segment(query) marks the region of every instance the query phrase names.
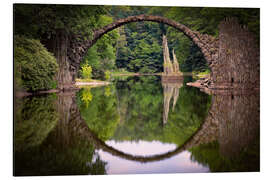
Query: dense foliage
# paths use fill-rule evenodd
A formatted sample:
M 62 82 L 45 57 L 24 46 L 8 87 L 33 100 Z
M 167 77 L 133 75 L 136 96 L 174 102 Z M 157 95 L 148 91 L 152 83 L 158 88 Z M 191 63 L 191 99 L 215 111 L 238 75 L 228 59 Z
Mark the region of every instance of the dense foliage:
M 63 108 L 64 104 L 59 108 L 56 103 L 60 100 L 54 95 L 47 95 L 45 96 L 39 96 L 27 97 L 20 99 L 16 99 L 15 103 L 14 138 L 14 175 L 19 176 L 31 176 L 54 175 L 73 175 L 102 174 L 106 174 L 106 162 L 102 161 L 95 150 L 91 142 L 85 140 L 82 136 L 71 130 L 70 126 L 70 122 L 74 121 L 72 116 L 60 116 L 62 113 L 66 114 L 67 111 L 62 112 L 58 110 Z
M 91 65 L 93 69 L 93 74 L 94 78 L 105 78 L 105 72 L 109 70 L 110 71 L 114 70 L 115 68 L 116 52 L 116 45 L 117 39 L 119 35 L 117 30 L 113 30 L 115 31 L 110 32 L 107 34 L 103 35 L 101 39 L 98 40 L 96 44 L 89 49 L 82 63 Z M 109 16 L 105 15 L 100 15 L 97 21 L 97 25 L 98 27 L 102 27 L 113 22 L 113 18 Z
M 131 72 L 151 73 L 160 72 L 162 71 L 163 58 L 162 53 L 162 25 L 157 23 L 147 22 L 137 22 L 135 23 L 130 23 L 124 26 L 119 28 L 119 37 L 117 41 L 117 52 L 116 67 L 118 68 L 125 69 Z M 115 6 L 111 8 L 111 13 L 116 19 L 123 18 L 129 16 L 147 13 L 148 7 L 127 7 Z
M 55 57 L 50 53 L 47 50 L 38 40 L 31 39 L 21 36 L 15 36 L 14 41 L 14 55 L 15 61 L 14 65 L 15 69 L 15 83 L 17 88 L 22 88 L 31 91 L 44 90 L 54 88 L 56 87 L 55 75 L 58 69 L 58 66 Z
M 128 50 L 128 56 L 120 53 L 118 55 L 123 59 L 118 59 L 117 63 L 122 69 L 126 62 L 127 64 L 126 70 L 133 72 L 153 73 L 162 71 L 162 65 L 163 60 L 161 42 L 159 38 L 161 35 L 160 28 L 157 23 L 142 22 L 138 23 L 132 23 L 127 26 L 126 31 L 126 38 Z
M 23 149 L 27 149 L 31 147 L 40 145 L 48 135 L 50 131 L 54 128 L 58 121 L 59 117 L 57 113 L 55 105 L 56 98 L 53 94 L 48 96 L 34 97 L 22 99 L 16 99 L 15 108 L 15 122 L 14 120 L 15 128 L 15 142 L 14 140 L 16 146 L 15 150 L 20 151 Z
M 95 88 L 97 89 L 84 88 L 80 90 L 77 95 L 77 100 L 78 106 L 80 110 L 81 116 L 85 121 L 90 129 L 92 131 L 97 134 L 98 137 L 103 140 L 108 140 L 113 135 L 117 125 L 119 121 L 119 115 L 117 109 L 117 103 L 116 98 L 114 93 L 109 92 L 114 90 L 112 86 L 109 86 L 105 88 Z
M 49 4 L 14 4 L 15 34 L 19 34 L 28 36 L 40 39 L 44 38 L 49 39 L 54 37 L 57 33 L 57 31 L 62 30 L 66 31 L 69 34 L 81 34 L 85 36 L 85 38 L 89 38 L 93 31 L 93 29 L 97 27 L 97 20 L 101 14 L 106 14 L 106 7 L 102 6 L 95 6 L 71 5 Z
M 52 131 L 44 142 L 40 145 L 35 146 L 23 151 L 15 151 L 15 176 L 31 176 L 54 175 L 77 175 L 100 174 L 98 175 L 106 174 L 106 169 L 105 167 L 107 163 L 101 160 L 97 153 L 95 153 L 95 149 L 92 144 L 81 137 L 77 135 L 73 135 L 58 136 L 65 131 L 65 127 L 61 127 Z
M 226 156 L 221 154 L 221 148 L 218 142 L 216 141 L 206 144 L 202 144 L 197 147 L 194 147 L 189 150 L 192 153 L 191 158 L 192 160 L 210 168 L 211 172 L 240 172 L 255 171 L 259 171 L 260 164 L 259 151 L 259 144 L 254 143 L 250 146 L 245 148 L 239 153 L 231 157 Z M 230 148 L 234 149 L 234 146 Z
M 207 115 L 208 110 L 211 102 L 211 97 L 199 91 L 198 89 L 185 86 L 182 86 L 179 91 L 179 97 L 175 107 L 174 111 L 170 108 L 168 116 L 168 122 L 163 125 L 163 99 L 164 97 L 163 90 L 159 81 L 154 77 L 142 77 L 138 78 L 130 78 L 124 81 L 119 81 L 117 84 L 117 91 L 119 103 L 120 122 L 114 135 L 112 138 L 119 141 L 128 140 L 136 141 L 141 140 L 151 141 L 156 140 L 169 143 L 174 143 L 180 145 L 182 144 L 196 131 Z
M 182 33 L 166 25 L 159 25 L 155 23 L 143 22 L 138 23 L 131 23 L 135 25 L 126 24 L 121 34 L 121 41 L 117 56 L 116 64 L 118 68 L 124 68 L 130 71 L 146 71 L 150 72 L 161 71 L 161 66 L 156 67 L 154 62 L 159 62 L 160 66 L 163 60 L 162 56 L 158 55 L 155 47 L 156 43 L 161 48 L 161 34 L 163 33 L 167 35 L 169 47 L 170 49 L 174 48 L 176 56 L 177 57 L 182 71 L 204 71 L 208 68 L 205 60 L 199 48 L 193 43 Z M 183 24 L 194 30 L 217 37 L 219 31 L 218 27 L 219 23 L 227 17 L 237 17 L 240 23 L 240 24 L 247 25 L 250 30 L 256 34 L 259 41 L 260 13 L 259 9 L 243 8 L 229 8 L 187 7 L 142 7 L 120 6 L 116 6 L 111 9 L 111 12 L 115 17 L 120 18 L 126 17 L 131 15 L 146 14 L 159 15 L 174 20 Z M 144 43 L 146 39 L 145 49 L 138 48 L 134 49 L 134 43 L 137 47 L 140 43 L 135 44 L 135 41 L 140 42 L 141 38 Z M 149 27 L 142 30 L 140 29 L 144 26 Z M 147 47 L 151 47 L 150 54 Z M 150 38 L 151 37 L 152 41 L 146 40 Z M 154 56 L 154 61 L 150 58 Z M 139 35 L 135 36 L 136 31 Z M 141 33 L 145 34 L 142 38 Z M 151 66 L 147 66 L 150 62 Z

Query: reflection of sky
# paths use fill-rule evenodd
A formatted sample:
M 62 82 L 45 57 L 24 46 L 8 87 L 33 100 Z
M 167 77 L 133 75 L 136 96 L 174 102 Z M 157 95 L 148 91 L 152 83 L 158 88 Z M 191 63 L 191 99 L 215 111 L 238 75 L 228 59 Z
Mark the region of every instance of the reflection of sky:
M 114 156 L 109 153 L 99 150 L 98 153 L 103 161 L 108 162 L 106 169 L 108 174 L 135 174 L 146 173 L 144 174 L 151 173 L 170 173 L 193 172 L 209 172 L 208 168 L 190 160 L 191 153 L 187 151 L 178 154 L 170 158 L 159 161 L 144 163 L 123 159 L 119 157 Z M 151 142 L 143 141 L 134 142 L 126 141 L 123 142 L 107 141 L 106 144 L 126 153 L 134 155 L 143 155 L 141 156 L 162 154 L 175 149 L 177 145 L 173 144 L 166 144 L 156 141 Z

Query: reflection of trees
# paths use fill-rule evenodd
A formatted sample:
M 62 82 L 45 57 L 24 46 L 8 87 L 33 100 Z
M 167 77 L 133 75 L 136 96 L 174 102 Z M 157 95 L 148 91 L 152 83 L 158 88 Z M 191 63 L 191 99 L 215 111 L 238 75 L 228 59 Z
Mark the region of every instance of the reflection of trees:
M 105 87 L 105 91 L 104 95 L 107 97 L 111 95 L 112 95 L 111 88 L 111 86 L 107 86 Z
M 81 94 L 81 99 L 85 104 L 87 108 L 90 102 L 91 102 L 93 97 L 91 93 L 91 88 L 83 88 Z
M 107 164 L 101 160 L 96 153 L 92 143 L 85 140 L 83 136 L 79 133 L 81 132 L 80 124 L 84 120 L 81 120 L 79 111 L 75 101 L 75 93 L 64 93 L 58 95 L 57 102 L 57 107 L 54 109 L 50 109 L 50 112 L 57 112 L 59 115 L 59 119 L 56 126 L 49 134 L 45 140 L 40 144 L 22 151 L 15 151 L 15 175 L 19 176 L 22 175 L 66 175 L 89 174 L 106 174 L 105 166 Z M 15 131 L 15 136 L 17 135 Z
M 20 99 L 16 99 L 15 104 L 15 118 L 14 122 L 15 132 L 15 149 L 18 150 L 26 149 L 31 147 L 40 145 L 48 135 L 49 132 L 54 128 L 57 123 L 59 117 L 56 111 L 55 106 L 56 97 L 53 95 L 48 95 L 50 96 L 32 97 L 24 98 Z
M 211 143 L 198 146 L 191 149 L 192 155 L 192 159 L 206 165 L 208 165 L 211 171 L 259 171 L 259 96 L 256 94 L 250 94 L 248 95 L 214 95 L 214 100 L 210 112 L 212 117 L 217 123 L 217 141 Z M 213 127 L 209 127 L 210 132 Z
M 76 137 L 69 137 L 69 144 L 61 145 L 55 143 L 53 139 L 55 135 L 53 131 L 48 140 L 41 145 L 30 149 L 28 151 L 16 152 L 15 157 L 15 176 L 28 175 L 38 176 L 45 175 L 75 175 L 98 174 L 104 174 L 106 173 L 105 169 L 106 163 L 102 161 L 99 157 L 95 159 L 92 158 L 97 155 L 94 150 L 94 147 L 88 142 L 83 139 Z
M 211 96 L 200 92 L 198 89 L 185 86 L 182 86 L 179 90 L 179 99 L 175 106 L 175 111 L 169 112 L 167 125 L 163 127 L 164 134 L 166 138 L 179 145 L 183 144 L 193 133 L 197 131 L 200 126 L 204 121 L 208 113 L 208 110 L 211 104 Z
M 162 119 L 162 90 L 159 85 L 156 77 L 148 76 L 150 77 L 130 77 L 124 81 L 124 80 L 117 81 L 116 86 L 117 90 L 121 122 L 118 126 L 115 132 L 113 139 L 122 140 L 129 140 L 150 139 L 149 135 L 154 138 L 153 134 L 162 134 L 162 129 L 160 126 L 160 121 L 158 121 Z M 150 132 L 154 133 L 150 135 Z
M 121 114 L 122 123 L 118 125 L 117 129 L 114 134 L 113 139 L 120 141 L 125 140 L 131 140 L 135 141 L 140 140 L 144 140 L 148 141 L 157 140 L 164 142 L 174 143 L 180 145 L 186 141 L 198 128 L 203 121 L 207 114 L 208 108 L 210 105 L 210 96 L 199 91 L 198 89 L 184 86 L 179 89 L 178 90 L 179 84 L 172 85 L 176 89 L 172 94 L 174 97 L 174 111 L 168 113 L 169 120 L 165 127 L 162 124 L 162 112 L 164 112 L 163 99 L 167 99 L 163 95 L 162 88 L 160 85 L 160 81 L 155 77 L 146 77 L 142 79 L 131 78 L 126 82 L 122 83 L 120 80 L 117 84 L 117 88 L 119 103 Z M 177 96 L 179 93 L 179 99 L 177 103 Z M 169 86 L 172 84 L 168 84 L 164 86 Z
M 112 93 L 111 92 L 111 88 L 109 89 L 106 87 L 100 87 L 102 88 L 98 88 L 92 89 L 92 94 L 93 92 L 94 96 L 91 102 L 91 105 L 87 106 L 87 104 L 80 102 L 84 102 L 83 98 L 81 98 L 83 94 L 83 93 L 87 90 L 83 89 L 79 92 L 78 99 L 78 103 L 81 114 L 81 116 L 85 121 L 90 129 L 96 133 L 102 140 L 106 140 L 110 138 L 113 134 L 119 121 L 119 115 L 117 109 L 117 103 L 115 95 L 109 94 L 108 92 Z

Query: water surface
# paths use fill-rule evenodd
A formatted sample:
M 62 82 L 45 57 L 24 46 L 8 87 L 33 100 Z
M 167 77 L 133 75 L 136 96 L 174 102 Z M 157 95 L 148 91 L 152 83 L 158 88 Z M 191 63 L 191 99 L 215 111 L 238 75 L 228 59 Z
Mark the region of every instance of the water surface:
M 28 175 L 72 175 L 95 174 L 136 174 L 147 173 L 220 172 L 259 171 L 259 100 L 258 95 L 208 95 L 195 88 L 185 86 L 186 82 L 192 81 L 192 77 L 186 77 L 176 83 L 162 83 L 159 76 L 142 76 L 140 77 L 125 77 L 115 78 L 112 85 L 104 87 L 92 88 L 84 88 L 77 92 L 73 92 L 27 97 L 16 99 L 15 107 L 14 132 L 14 172 L 15 176 Z

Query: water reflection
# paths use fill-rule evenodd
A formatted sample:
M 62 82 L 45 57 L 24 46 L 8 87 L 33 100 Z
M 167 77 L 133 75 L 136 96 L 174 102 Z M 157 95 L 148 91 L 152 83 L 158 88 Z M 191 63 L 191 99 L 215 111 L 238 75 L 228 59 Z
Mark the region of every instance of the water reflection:
M 210 170 L 215 172 L 238 171 L 259 171 L 260 167 L 259 136 L 259 116 L 260 118 L 259 109 L 259 96 L 257 92 L 242 95 L 240 94 L 236 95 L 232 92 L 228 94 L 224 94 L 214 95 L 211 110 L 210 108 L 209 115 L 206 120 L 207 121 L 211 122 L 208 129 L 214 138 L 207 144 L 200 145 L 191 149 L 192 157 L 193 160 L 205 165 L 209 166 Z
M 185 83 L 173 85 L 169 84 L 161 84 L 159 77 L 136 77 L 118 80 L 111 86 L 89 89 L 84 89 L 80 91 L 39 97 L 32 97 L 16 100 L 15 113 L 15 140 L 14 156 L 15 162 L 14 171 L 15 175 L 56 175 L 79 174 L 162 173 L 193 172 L 242 171 L 259 171 L 259 98 L 257 94 L 241 95 L 208 95 L 195 88 L 185 86 Z M 174 101 L 165 106 L 165 101 L 169 101 L 174 96 Z M 166 115 L 166 125 L 163 124 L 164 111 Z M 168 110 L 171 103 L 174 110 Z M 168 92 L 172 92 L 170 96 L 164 96 Z
M 183 144 L 200 126 L 207 115 L 208 108 L 210 107 L 211 99 L 209 95 L 202 93 L 197 89 L 184 86 L 179 89 L 179 94 L 178 101 L 175 101 L 174 111 L 167 111 L 168 121 L 165 127 L 163 124 L 163 113 L 166 112 L 166 108 L 163 95 L 166 93 L 162 87 L 159 77 L 149 77 L 139 78 L 131 78 L 125 81 L 119 81 L 116 83 L 117 95 L 120 119 L 120 122 L 112 138 L 118 141 L 122 141 L 126 140 L 135 141 L 144 140 L 149 141 L 158 140 L 165 143 L 173 143 L 179 145 Z M 176 93 L 177 91 L 177 87 L 181 84 L 175 84 Z M 164 82 L 164 86 L 170 86 L 169 84 L 167 85 Z
M 166 82 L 168 83 L 162 82 L 163 92 L 164 102 L 163 100 L 164 105 L 163 112 L 163 124 L 166 124 L 168 120 L 168 115 L 170 107 L 170 103 L 172 96 L 173 98 L 173 106 L 172 111 L 174 111 L 175 106 L 179 96 L 179 88 L 181 88 L 183 84 L 183 81 L 179 81 L 181 82 Z
M 191 153 L 187 151 L 184 151 L 170 158 L 163 159 L 162 161 L 157 161 L 145 163 L 136 162 L 120 158 L 117 156 L 113 156 L 109 153 L 103 150 L 99 150 L 100 157 L 110 165 L 107 171 L 108 174 L 129 174 L 162 173 L 170 173 L 193 172 L 207 172 L 209 171 L 208 167 L 204 167 L 204 166 L 194 161 L 190 161 Z M 109 145 L 124 152 L 130 152 L 132 148 L 132 153 L 138 155 L 149 156 L 153 154 L 161 154 L 172 149 L 176 148 L 176 144 L 163 143 L 156 141 L 149 142 L 145 141 L 132 142 L 130 141 L 116 142 L 113 140 L 105 142 Z
M 55 127 L 59 118 L 54 102 L 56 98 L 56 96 L 51 95 L 49 96 L 32 97 L 20 99 L 16 100 L 15 108 L 14 113 L 15 111 L 15 135 L 14 142 L 16 150 L 21 151 L 26 150 L 29 148 L 37 146 L 41 144 L 48 135 L 51 130 Z
M 84 136 L 80 133 L 83 122 L 81 120 L 76 101 L 75 93 L 65 93 L 51 97 L 51 95 L 47 96 L 19 99 L 16 100 L 15 134 L 14 163 L 14 175 L 19 176 L 63 175 L 86 174 L 105 174 L 106 170 L 105 167 L 107 163 L 101 160 L 98 154 L 95 153 L 95 149 L 92 143 L 85 140 Z

